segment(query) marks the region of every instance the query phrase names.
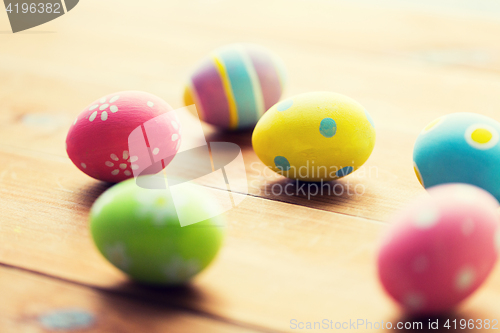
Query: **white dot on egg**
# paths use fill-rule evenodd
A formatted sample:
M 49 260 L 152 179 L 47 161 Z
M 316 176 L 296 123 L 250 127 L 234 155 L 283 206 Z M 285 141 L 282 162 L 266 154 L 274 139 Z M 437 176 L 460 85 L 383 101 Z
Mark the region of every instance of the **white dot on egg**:
M 93 119 L 95 119 L 97 115 L 97 111 L 95 111 L 90 115 L 89 120 L 91 122 L 95 120 Z
M 126 176 L 130 176 L 131 174 L 132 173 L 128 170 L 125 170 L 124 173 Z
M 118 166 L 122 169 L 126 169 L 127 168 L 127 164 L 123 163 Z
M 113 175 L 117 175 L 119 173 L 119 169 L 116 169 L 112 171 L 111 174 Z
M 159 148 L 155 148 L 153 151 L 153 154 L 156 155 L 159 153 Z
M 465 132 L 465 139 L 468 144 L 472 147 L 479 150 L 487 150 L 492 148 L 497 145 L 500 139 L 500 136 L 496 129 L 488 125 L 484 124 L 475 124 L 468 127 Z M 488 132 L 492 136 L 487 142 L 478 142 L 474 140 L 473 134 L 476 130 L 480 130 Z
M 114 165 L 115 164 L 109 161 L 107 161 L 106 160 L 105 165 L 109 167 L 113 167 Z
M 149 107 L 153 107 L 154 105 L 154 103 L 150 101 L 148 101 L 147 104 Z
M 416 310 L 420 309 L 423 307 L 425 300 L 423 296 L 417 293 L 410 293 L 405 297 L 404 301 L 405 305 L 411 309 Z
M 112 154 L 111 153 L 110 158 L 114 160 L 114 161 L 118 161 L 120 159 L 116 156 L 118 155 Z
M 445 117 L 443 116 L 434 120 L 430 123 L 423 129 L 421 133 L 422 135 L 428 133 L 429 131 L 434 130 L 437 126 L 442 124 Z
M 436 224 L 438 223 L 440 216 L 438 209 L 435 207 L 426 207 L 416 214 L 416 215 L 413 221 L 415 226 L 419 228 L 425 229 L 430 228 Z
M 458 291 L 465 291 L 469 289 L 471 287 L 475 280 L 476 276 L 475 271 L 472 267 L 468 266 L 464 266 L 459 272 L 456 276 L 455 281 L 455 286 Z
M 177 141 L 179 137 L 178 134 L 174 133 L 171 138 L 172 141 Z
M 138 159 L 138 157 L 136 156 L 131 156 L 130 158 L 130 162 L 132 162 L 132 163 L 137 161 Z
M 129 157 L 129 153 L 126 149 L 124 152 L 123 150 L 123 155 L 122 155 L 124 160 L 128 159 Z
M 106 98 L 104 97 L 100 99 L 99 102 L 101 103 L 105 103 L 106 102 Z
M 179 140 L 177 141 L 176 150 L 179 150 L 181 144 L 181 140 Z
M 100 106 L 99 109 L 100 111 L 101 109 L 101 111 L 106 109 L 109 105 L 110 104 L 104 104 Z
M 109 102 L 109 103 L 113 103 L 117 101 L 120 97 L 119 95 L 112 97 Z
M 101 113 L 101 119 L 102 121 L 106 121 L 108 118 L 108 113 L 105 111 Z
M 94 105 L 92 105 L 89 109 L 89 111 L 91 111 L 95 109 L 100 105 L 96 104 Z
M 82 168 L 85 168 L 83 169 L 87 168 L 86 164 L 85 163 L 81 163 Z
M 472 234 L 474 230 L 474 222 L 471 218 L 467 218 L 462 221 L 461 229 L 464 236 L 468 236 Z
M 73 125 L 75 125 L 77 123 L 78 119 L 77 117 L 74 121 Z
M 118 107 L 116 105 L 112 105 L 110 108 L 110 110 L 112 113 L 116 113 L 118 111 Z
M 177 130 L 179 127 L 177 122 L 173 121 L 171 123 L 173 127 Z
M 139 169 L 139 166 L 134 164 L 132 164 L 131 167 L 132 170 L 136 170 Z

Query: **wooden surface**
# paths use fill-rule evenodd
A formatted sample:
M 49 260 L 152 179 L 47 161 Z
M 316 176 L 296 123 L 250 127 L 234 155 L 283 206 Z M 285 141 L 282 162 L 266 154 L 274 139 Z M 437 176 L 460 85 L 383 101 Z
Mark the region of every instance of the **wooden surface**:
M 68 14 L 55 21 L 26 32 L 10 34 L 6 13 L 0 15 L 0 332 L 49 332 L 64 324 L 55 320 L 69 311 L 90 317 L 78 331 L 88 332 L 294 332 L 289 321 L 314 322 L 326 319 L 338 322 L 361 319 L 373 322 L 414 320 L 400 311 L 383 292 L 376 278 L 375 259 L 380 236 L 386 227 L 388 216 L 424 191 L 414 176 L 412 166 L 412 145 L 422 127 L 438 116 L 454 112 L 478 112 L 500 120 L 500 7 L 493 1 L 463 1 L 456 5 L 449 1 L 289 0 L 216 1 L 200 0 L 153 1 L 85 0 Z M 232 189 L 239 196 L 247 174 L 250 194 L 239 207 L 228 212 L 229 236 L 217 261 L 188 287 L 177 289 L 152 289 L 134 284 L 102 258 L 90 240 L 87 221 L 90 205 L 109 186 L 88 177 L 75 168 L 64 153 L 64 138 L 73 119 L 91 100 L 115 91 L 134 89 L 156 93 L 175 107 L 181 107 L 183 82 L 195 63 L 212 49 L 227 43 L 241 41 L 261 43 L 282 57 L 290 74 L 286 96 L 314 90 L 329 90 L 343 93 L 359 101 L 371 112 L 377 127 L 377 143 L 364 175 L 354 174 L 338 182 L 353 189 L 358 183 L 364 187 L 364 195 L 277 195 L 270 193 L 273 183 L 285 184 L 287 180 L 267 174 L 251 149 L 250 134 L 220 134 L 205 126 L 207 138 L 212 141 L 233 141 L 242 147 L 246 166 Z M 446 318 L 500 319 L 500 270 L 498 266 L 483 287 Z M 227 191 L 207 181 L 203 185 L 214 188 L 217 196 Z

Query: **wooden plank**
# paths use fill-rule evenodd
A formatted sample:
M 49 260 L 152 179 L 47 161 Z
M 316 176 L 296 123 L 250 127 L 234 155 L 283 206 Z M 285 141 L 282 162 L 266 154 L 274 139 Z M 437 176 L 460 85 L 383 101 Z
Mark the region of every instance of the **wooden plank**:
M 17 266 L 121 294 L 169 304 L 174 304 L 233 322 L 281 331 L 293 331 L 289 320 L 316 321 L 325 318 L 337 321 L 361 318 L 372 321 L 398 321 L 402 315 L 383 293 L 378 283 L 374 262 L 380 234 L 386 228 L 382 223 L 249 196 L 238 207 L 228 212 L 229 237 L 218 259 L 209 270 L 195 279 L 188 293 L 145 288 L 131 283 L 120 273 L 104 261 L 93 247 L 87 231 L 87 214 L 90 205 L 105 188 L 101 183 L 88 179 L 66 161 L 37 156 L 30 152 L 23 155 L 2 152 L 1 157 L 6 164 L 17 163 L 17 169 L 10 169 L 4 174 L 0 194 L 1 224 L 0 243 L 0 262 Z M 486 286 L 455 315 L 480 318 L 493 317 L 500 310 L 495 302 L 500 292 L 500 270 L 498 267 Z M 37 162 L 37 173 L 33 173 L 30 166 Z
M 123 63 L 112 62 L 112 58 L 123 57 L 125 48 L 114 46 L 126 40 L 136 42 L 133 54 L 128 55 L 145 75 L 154 75 L 150 68 L 158 63 L 145 63 L 140 59 L 154 59 L 171 49 L 180 50 L 185 48 L 196 49 L 197 56 L 212 44 L 219 44 L 243 39 L 264 41 L 289 42 L 299 46 L 321 45 L 370 53 L 394 54 L 409 57 L 427 51 L 456 50 L 457 58 L 444 59 L 442 63 L 463 64 L 473 67 L 498 69 L 496 34 L 498 27 L 498 10 L 494 18 L 474 15 L 469 11 L 469 16 L 438 13 L 419 9 L 426 9 L 417 3 L 415 8 L 403 8 L 400 1 L 392 0 L 384 3 L 369 1 L 333 1 L 315 0 L 306 2 L 298 0 L 288 1 L 281 0 L 269 3 L 264 0 L 236 3 L 226 0 L 218 1 L 217 5 L 200 1 L 194 6 L 181 1 L 157 2 L 140 5 L 143 11 L 148 13 L 147 18 L 136 15 L 138 10 L 133 6 L 125 6 L 118 0 L 109 1 L 109 7 L 114 10 L 103 10 L 99 1 L 93 0 L 80 5 L 68 15 L 35 30 L 58 32 L 30 38 L 39 46 L 49 41 L 55 48 L 41 48 L 37 56 L 40 60 L 46 60 L 63 65 L 75 63 L 56 48 L 63 46 L 52 42 L 62 34 L 69 41 L 80 42 L 83 35 L 92 40 L 94 48 L 79 46 L 78 50 L 86 58 L 95 59 L 94 50 L 104 50 L 110 57 L 100 56 L 101 62 L 80 63 L 79 67 L 98 67 L 104 70 L 115 69 L 130 70 L 130 66 Z M 460 57 L 460 50 L 479 50 L 487 53 L 487 57 Z M 2 36 L 10 45 L 16 46 L 15 39 L 8 35 Z M 2 19 L 0 29 L 8 30 L 8 23 Z M 153 45 L 159 52 L 151 53 L 146 45 Z M 114 40 L 113 48 L 104 41 L 106 37 Z M 176 63 L 187 63 L 170 54 Z M 88 25 L 88 17 L 93 17 L 95 24 Z M 28 32 L 21 36 L 27 40 L 31 37 Z M 165 12 L 173 14 L 165 19 Z M 129 21 L 133 17 L 133 24 Z
M 207 134 L 210 140 L 238 142 L 244 149 L 247 174 L 252 195 L 384 221 L 390 213 L 401 206 L 421 191 L 411 166 L 412 146 L 419 130 L 435 117 L 452 112 L 476 111 L 497 118 L 497 107 L 500 103 L 500 79 L 494 72 L 471 70 L 471 66 L 440 66 L 405 55 L 408 50 L 427 50 L 435 45 L 448 49 L 454 45 L 447 37 L 460 39 L 465 50 L 480 45 L 496 48 L 496 32 L 500 30 L 498 22 L 468 18 L 446 17 L 426 12 L 411 12 L 402 9 L 390 10 L 333 2 L 329 4 L 307 6 L 306 27 L 283 23 L 290 33 L 268 34 L 259 26 L 256 30 L 245 16 L 239 27 L 257 41 L 262 41 L 283 56 L 290 70 L 291 81 L 288 95 L 311 90 L 335 90 L 356 98 L 370 110 L 377 125 L 378 135 L 376 148 L 366 167 L 374 172 L 364 177 L 359 172 L 339 182 L 344 189 L 358 185 L 367 188 L 363 196 L 334 195 L 309 198 L 296 188 L 298 195 L 286 196 L 272 194 L 274 184 L 287 185 L 286 180 L 266 171 L 251 150 L 250 133 L 239 135 L 218 134 L 206 126 Z M 126 6 L 117 6 L 117 15 L 106 18 L 121 28 L 103 33 L 93 26 L 83 33 L 81 29 L 82 17 L 99 6 L 95 1 L 81 8 L 81 16 L 74 15 L 60 20 L 61 30 L 56 34 L 22 35 L 24 43 L 16 43 L 12 36 L 4 36 L 6 48 L 0 56 L 0 74 L 5 79 L 0 84 L 0 124 L 0 143 L 64 156 L 64 139 L 71 120 L 88 102 L 103 94 L 122 89 L 143 89 L 157 93 L 176 106 L 180 106 L 181 86 L 190 67 L 211 48 L 222 41 L 210 36 L 223 30 L 221 25 L 229 24 L 209 6 L 202 12 L 194 12 L 183 21 L 178 15 L 166 23 L 152 19 L 151 25 L 139 27 L 135 35 L 132 30 L 136 27 L 126 26 L 118 19 L 120 15 L 129 15 L 133 10 Z M 360 17 L 371 20 L 381 31 L 345 26 L 346 21 L 356 22 Z M 434 25 L 442 21 L 444 31 L 430 35 L 427 29 L 416 29 L 426 19 Z M 34 59 L 26 55 L 28 42 L 38 48 L 50 41 L 53 48 L 45 49 Z M 290 15 L 303 15 L 303 2 L 293 1 L 287 5 Z M 89 44 L 106 51 L 98 56 L 101 62 L 83 61 L 97 57 L 92 48 L 82 50 L 77 46 Z M 304 40 L 301 35 L 319 36 L 321 31 L 331 32 L 336 38 Z M 187 5 L 179 2 L 163 5 L 181 14 L 188 10 Z M 261 13 L 257 2 L 248 8 L 248 18 Z M 241 169 L 240 182 L 234 184 L 233 190 L 243 192 L 244 173 Z M 331 20 L 321 21 L 313 18 L 324 17 L 323 11 L 333 15 Z M 131 43 L 137 46 L 136 53 L 123 52 Z M 115 60 L 118 55 L 128 66 L 117 66 Z M 371 43 L 358 50 L 355 45 L 367 40 Z M 224 36 L 238 37 L 238 31 L 228 31 Z M 172 32 L 174 27 L 183 27 L 182 34 Z M 345 34 L 335 33 L 342 27 L 348 29 Z M 208 12 L 221 19 L 214 23 Z M 451 33 L 454 29 L 463 32 L 460 36 Z M 387 52 L 388 42 L 396 51 Z M 114 46 L 111 50 L 104 47 L 112 42 Z M 384 35 L 384 39 L 374 38 L 375 34 Z M 74 66 L 76 60 L 81 59 L 81 66 Z M 228 2 L 222 1 L 220 5 L 233 6 Z M 167 76 L 153 66 L 164 69 Z M 263 20 L 272 20 L 266 13 Z M 106 76 L 106 67 L 113 70 Z M 408 40 L 402 35 L 412 35 Z M 480 42 L 473 36 L 481 36 Z M 145 39 L 142 33 L 151 37 Z
M 331 194 L 322 196 L 320 192 L 315 194 L 315 189 L 295 183 L 286 189 L 294 195 L 279 194 L 289 182 L 266 168 L 258 159 L 252 149 L 250 133 L 238 134 L 220 134 L 205 125 L 206 136 L 209 141 L 226 141 L 238 143 L 243 150 L 246 170 L 240 169 L 236 175 L 237 181 L 231 184 L 231 190 L 242 193 L 247 186 L 251 195 L 327 210 L 384 221 L 390 213 L 399 208 L 422 190 L 413 172 L 412 159 L 412 150 L 415 134 L 385 129 L 379 129 L 376 147 L 371 158 L 362 170 L 345 179 L 326 185 L 323 192 Z M 12 147 L 27 148 L 65 157 L 64 144 L 67 130 L 73 118 L 63 113 L 27 112 L 22 108 L 14 112 L 16 119 L 12 121 L 6 120 L 8 125 L 0 134 L 1 142 Z M 196 162 L 187 166 L 182 176 L 189 177 L 196 174 Z M 50 95 L 40 108 L 49 108 L 50 101 L 57 98 Z M 221 186 L 204 180 L 203 184 L 210 186 Z M 68 103 L 74 93 L 67 92 Z M 189 141 L 190 137 L 186 136 L 184 140 Z M 38 97 L 32 95 L 33 101 Z M 5 103 L 13 103 L 9 99 Z M 20 137 L 18 133 L 25 134 Z
M 498 20 L 469 16 L 462 17 L 431 12 L 341 1 L 257 0 L 250 2 L 197 2 L 197 6 L 185 1 L 141 2 L 141 11 L 148 12 L 147 18 L 136 17 L 138 7 L 124 5 L 123 1 L 109 0 L 105 9 L 98 0 L 87 0 L 66 16 L 36 30 L 57 33 L 0 34 L 0 144 L 0 262 L 30 269 L 130 297 L 177 305 L 226 320 L 283 331 L 291 330 L 289 320 L 314 321 L 326 318 L 341 321 L 363 317 L 370 321 L 399 319 L 402 315 L 383 294 L 376 280 L 374 261 L 379 233 L 387 216 L 422 191 L 412 173 L 411 162 L 412 144 L 421 128 L 435 117 L 452 112 L 472 111 L 498 118 L 500 54 Z M 249 133 L 239 135 L 207 133 L 212 140 L 237 142 L 243 147 L 251 194 L 239 208 L 228 212 L 230 235 L 218 261 L 191 286 L 189 293 L 145 289 L 133 284 L 106 263 L 93 248 L 86 225 L 89 206 L 107 186 L 82 175 L 64 156 L 64 139 L 71 120 L 90 101 L 111 91 L 130 89 L 147 90 L 164 98 L 175 107 L 179 106 L 185 77 L 196 62 L 215 46 L 242 40 L 253 41 L 270 47 L 284 59 L 290 71 L 289 95 L 314 90 L 333 90 L 349 95 L 362 103 L 374 117 L 378 131 L 377 146 L 367 165 L 379 169 L 375 177 L 356 178 L 356 174 L 339 182 L 366 185 L 366 194 L 357 197 L 341 196 L 266 195 L 261 192 L 276 183 L 286 185 L 285 180 L 263 175 L 264 169 L 251 150 Z M 499 271 L 498 267 L 485 287 L 452 316 L 458 318 L 498 318 Z M 233 184 L 233 190 L 241 191 L 245 176 L 240 169 L 239 181 Z M 0 19 L 0 30 L 7 30 L 6 21 Z M 208 181 L 204 185 L 219 186 Z
M 500 29 L 498 21 L 438 15 L 432 13 L 354 5 L 337 1 L 313 1 L 312 5 L 299 1 L 277 1 L 270 6 L 263 0 L 252 2 L 243 17 L 238 17 L 237 30 L 233 24 L 236 16 L 224 19 L 225 13 L 210 5 L 194 8 L 182 2 L 148 5 L 152 12 L 147 24 L 130 25 L 120 18 L 132 14 L 134 9 L 115 0 L 109 5 L 117 10 L 114 16 L 99 9 L 99 3 L 90 1 L 66 17 L 51 23 L 57 34 L 20 35 L 26 43 L 18 43 L 14 36 L 2 35 L 5 48 L 0 57 L 0 68 L 6 77 L 6 91 L 11 92 L 8 105 L 28 109 L 46 98 L 51 105 L 40 108 L 52 110 L 63 104 L 65 110 L 72 110 L 72 117 L 91 100 L 110 91 L 124 89 L 143 89 L 159 94 L 175 106 L 180 106 L 184 79 L 197 61 L 213 48 L 225 42 L 238 40 L 243 32 L 247 39 L 268 45 L 283 57 L 290 70 L 289 94 L 319 89 L 339 91 L 358 99 L 367 106 L 380 126 L 417 131 L 438 114 L 464 110 L 477 110 L 494 116 L 498 102 L 498 68 L 500 52 L 496 37 Z M 281 21 L 281 29 L 268 29 L 276 24 L 276 13 L 282 8 L 287 8 L 288 18 L 301 18 Z M 163 14 L 161 9 L 178 13 L 167 20 L 160 20 Z M 89 14 L 98 22 L 106 22 L 105 26 L 98 24 L 88 25 L 85 21 Z M 42 49 L 35 59 L 28 56 L 30 48 Z M 230 1 L 219 1 L 221 7 L 234 8 Z M 124 52 L 131 44 L 135 45 L 134 52 Z M 253 24 L 258 15 L 260 25 Z M 112 24 L 116 29 L 104 29 Z M 75 95 L 68 99 L 67 92 Z M 42 47 L 48 42 L 52 47 Z
M 229 324 L 206 316 L 202 316 L 159 304 L 152 304 L 139 300 L 134 300 L 108 292 L 104 292 L 56 279 L 4 266 L 0 266 L 0 293 L 2 297 L 0 304 L 0 330 L 5 333 L 70 331 L 103 333 L 108 332 L 191 332 L 195 333 L 204 332 L 236 332 L 249 333 L 258 331 Z
M 208 141 L 229 141 L 238 143 L 243 148 L 246 170 L 239 170 L 239 181 L 232 184 L 232 190 L 242 192 L 247 185 L 251 194 L 258 196 L 319 208 L 356 216 L 367 217 L 383 221 L 393 211 L 399 208 L 422 189 L 413 173 L 412 160 L 412 146 L 416 135 L 381 128 L 378 132 L 377 144 L 371 158 L 364 168 L 365 172 L 359 171 L 350 177 L 336 182 L 341 186 L 335 187 L 336 183 L 329 184 L 325 191 L 331 190 L 336 195 L 314 195 L 310 198 L 307 193 L 300 190 L 302 184 L 291 189 L 294 195 L 274 195 L 289 183 L 263 166 L 253 152 L 249 133 L 238 135 L 218 134 L 212 129 L 205 127 Z M 0 135 L 3 143 L 16 147 L 30 147 L 30 149 L 45 151 L 49 153 L 64 156 L 64 144 L 66 132 L 72 118 L 61 113 L 35 113 L 15 111 L 16 121 L 8 122 L 10 126 Z M 185 177 L 190 177 L 189 171 L 197 171 L 194 163 L 191 170 L 187 165 Z M 55 95 L 50 97 L 42 108 L 48 108 L 49 100 L 55 99 Z M 364 195 L 351 195 L 355 191 Z M 204 183 L 211 186 L 219 186 L 216 184 Z M 27 133 L 20 137 L 19 132 Z M 274 191 L 275 184 L 280 186 Z M 68 92 L 69 97 L 75 95 Z M 249 177 L 245 184 L 245 176 Z

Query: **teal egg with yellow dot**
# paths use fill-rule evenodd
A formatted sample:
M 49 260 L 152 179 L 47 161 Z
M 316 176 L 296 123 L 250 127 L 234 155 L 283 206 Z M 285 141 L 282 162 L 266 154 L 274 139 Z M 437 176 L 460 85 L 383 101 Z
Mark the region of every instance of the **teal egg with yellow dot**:
M 201 191 L 191 189 L 175 190 L 175 199 L 169 190 L 146 189 L 138 186 L 134 178 L 113 186 L 103 193 L 92 206 L 90 214 L 90 229 L 95 244 L 103 256 L 112 264 L 136 281 L 152 284 L 174 285 L 185 283 L 203 270 L 213 261 L 220 249 L 225 235 L 225 222 L 222 216 L 217 214 L 216 203 Z M 193 224 L 182 226 L 178 217 L 192 214 L 193 211 L 211 217 Z
M 414 170 L 419 181 L 426 188 L 445 183 L 465 183 L 480 187 L 487 191 L 500 200 L 500 123 L 493 119 L 483 115 L 472 113 L 454 113 L 437 118 L 428 124 L 419 135 L 414 146 L 413 158 L 414 162 Z
M 264 164 L 274 171 L 289 178 L 313 182 L 328 181 L 345 177 L 360 168 L 370 156 L 375 144 L 375 128 L 373 120 L 364 107 L 354 100 L 341 94 L 330 92 L 311 92 L 291 97 L 276 104 L 268 110 L 258 122 L 252 136 L 252 144 L 257 155 Z

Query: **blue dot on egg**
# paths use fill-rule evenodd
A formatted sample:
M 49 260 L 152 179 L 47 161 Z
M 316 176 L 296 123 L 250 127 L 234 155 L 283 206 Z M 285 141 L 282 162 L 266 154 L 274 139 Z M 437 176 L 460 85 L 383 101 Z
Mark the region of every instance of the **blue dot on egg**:
M 289 109 L 293 104 L 293 102 L 290 98 L 289 100 L 286 100 L 278 104 L 276 108 L 279 111 L 285 111 Z
M 336 133 L 337 128 L 336 123 L 332 118 L 325 118 L 321 121 L 319 131 L 324 137 L 329 138 L 333 137 Z
M 374 129 L 375 127 L 375 125 L 373 119 L 369 113 L 368 114 L 367 110 L 363 110 L 365 111 L 365 114 L 368 120 L 373 127 Z
M 274 162 L 277 168 L 281 169 L 279 170 L 288 171 L 290 168 L 290 164 L 289 162 L 285 157 L 281 156 L 277 156 L 274 158 Z
M 348 166 L 343 168 L 342 168 L 336 172 L 336 175 L 339 177 L 343 177 L 348 175 L 354 171 L 352 170 L 354 170 L 352 166 Z

